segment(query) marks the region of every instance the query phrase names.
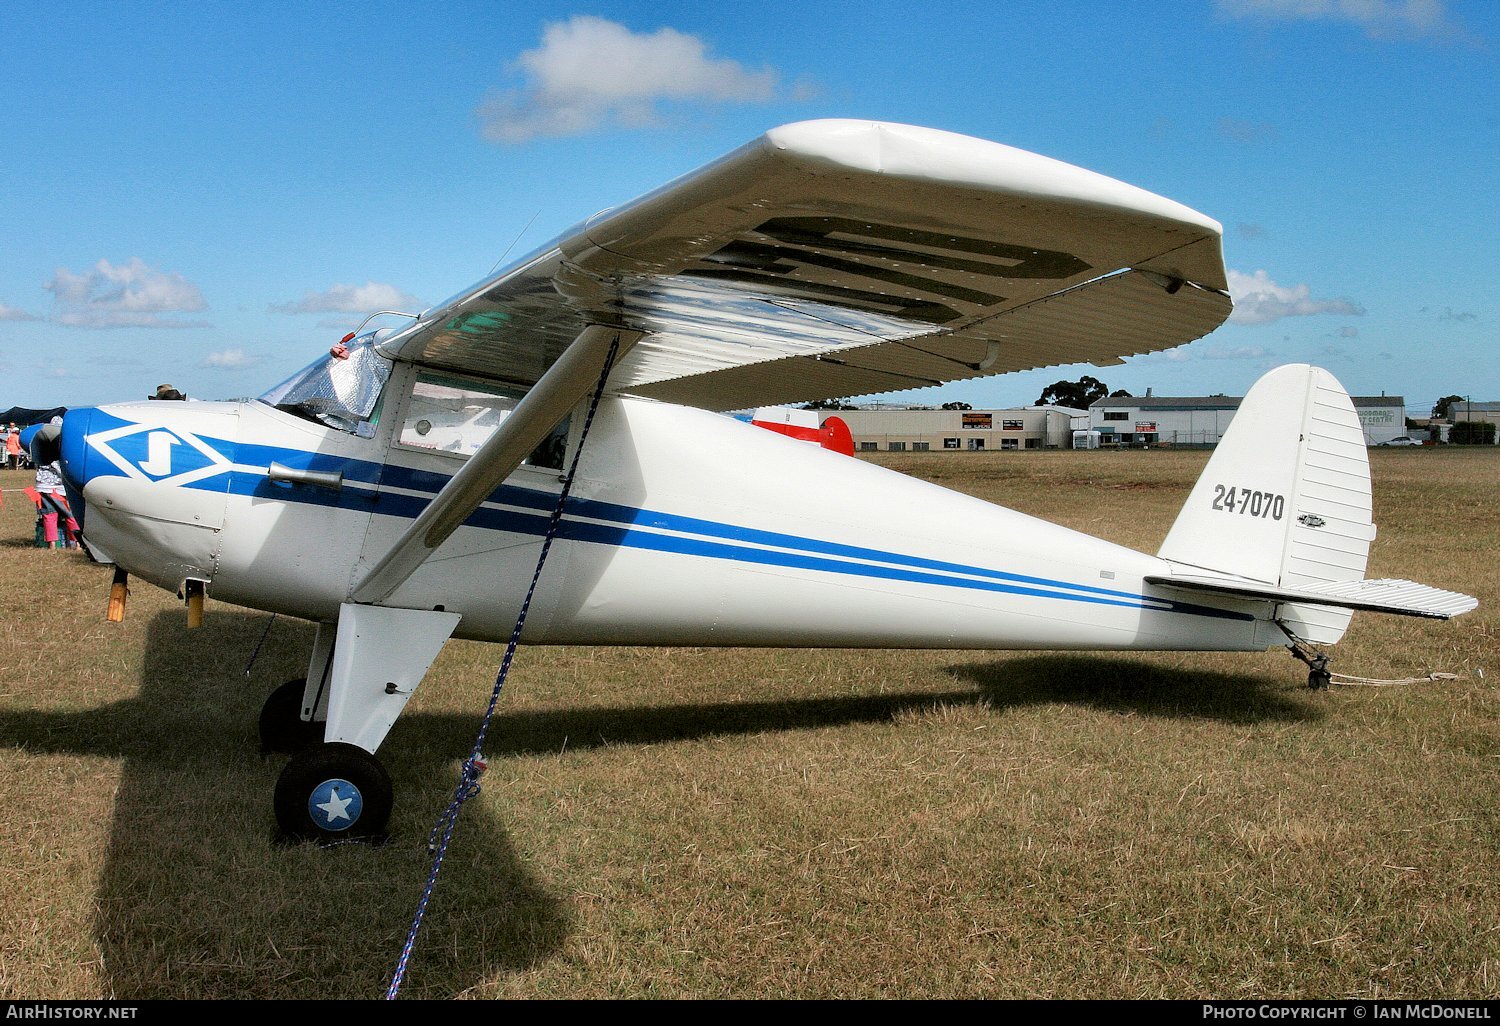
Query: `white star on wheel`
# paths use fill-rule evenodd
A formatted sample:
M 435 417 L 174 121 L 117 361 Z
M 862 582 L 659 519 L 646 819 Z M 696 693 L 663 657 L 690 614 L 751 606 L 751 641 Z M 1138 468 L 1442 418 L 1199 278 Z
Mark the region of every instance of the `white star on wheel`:
M 335 787 L 331 792 L 331 796 L 328 802 L 319 804 L 315 807 L 324 811 L 330 824 L 337 819 L 351 820 L 346 808 L 352 803 L 353 798 L 340 798 Z

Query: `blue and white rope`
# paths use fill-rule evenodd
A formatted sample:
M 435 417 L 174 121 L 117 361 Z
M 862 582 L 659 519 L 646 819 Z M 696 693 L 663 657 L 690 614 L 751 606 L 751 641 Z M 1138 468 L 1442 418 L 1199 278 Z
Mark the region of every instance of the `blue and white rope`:
M 429 851 L 434 858 L 418 907 L 386 994 L 387 1001 L 397 997 L 463 803 L 480 792 L 479 778 L 487 767 L 482 755 L 482 747 L 513 659 L 525 621 L 552 544 L 558 530 L 586 440 L 619 346 L 618 333 L 612 341 L 590 401 L 583 427 L 543 540 L 537 563 L 498 671 L 490 699 L 473 747 L 463 766 L 459 782 L 449 803 L 435 824 L 429 838 Z

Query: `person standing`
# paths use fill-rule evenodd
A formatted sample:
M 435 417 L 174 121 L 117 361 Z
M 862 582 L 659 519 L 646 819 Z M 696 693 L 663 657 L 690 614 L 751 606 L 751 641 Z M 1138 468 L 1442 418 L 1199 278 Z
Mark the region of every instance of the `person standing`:
M 9 426 L 5 443 L 6 461 L 9 468 L 13 470 L 18 469 L 21 463 L 22 449 L 20 438 L 20 431 L 13 421 Z
M 55 461 L 48 463 L 38 461 L 36 469 L 35 489 L 39 497 L 39 516 L 42 522 L 41 543 L 46 548 L 77 548 L 79 526 L 72 514 L 66 496 L 59 464 Z M 61 418 L 54 417 L 51 423 L 60 426 Z

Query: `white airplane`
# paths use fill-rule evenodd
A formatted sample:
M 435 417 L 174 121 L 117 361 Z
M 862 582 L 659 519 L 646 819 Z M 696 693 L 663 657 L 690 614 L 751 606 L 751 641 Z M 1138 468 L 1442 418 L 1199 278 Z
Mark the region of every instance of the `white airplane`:
M 1328 372 L 1303 365 L 1274 369 L 1252 389 L 1157 555 L 1133 551 L 711 412 L 902 389 L 1056 364 L 1115 364 L 1125 355 L 1175 347 L 1214 330 L 1230 313 L 1218 223 L 1174 202 L 1086 170 L 990 142 L 914 127 L 856 120 L 786 125 L 630 204 L 595 216 L 516 264 L 403 325 L 357 336 L 347 359 L 323 357 L 255 402 L 132 402 L 68 411 L 55 445 L 88 545 L 116 564 L 115 607 L 123 603 L 125 572 L 187 597 L 191 624 L 205 596 L 318 624 L 306 676 L 275 691 L 260 716 L 264 743 L 294 752 L 275 788 L 276 821 L 291 838 L 379 836 L 391 812 L 391 783 L 375 752 L 449 636 L 504 642 L 511 634 L 569 466 L 577 469 L 522 638 L 532 644 L 1154 650 L 1254 650 L 1334 644 L 1358 609 L 1445 618 L 1475 607 L 1473 598 L 1405 582 L 1363 580 L 1373 527 L 1364 434 L 1346 393 Z

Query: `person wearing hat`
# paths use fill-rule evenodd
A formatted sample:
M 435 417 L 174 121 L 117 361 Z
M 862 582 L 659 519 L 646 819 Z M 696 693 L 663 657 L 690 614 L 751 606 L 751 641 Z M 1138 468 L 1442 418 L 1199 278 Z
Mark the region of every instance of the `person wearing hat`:
M 20 440 L 20 432 L 15 422 L 11 422 L 5 439 L 5 457 L 8 468 L 14 470 L 19 468 L 23 451 Z

